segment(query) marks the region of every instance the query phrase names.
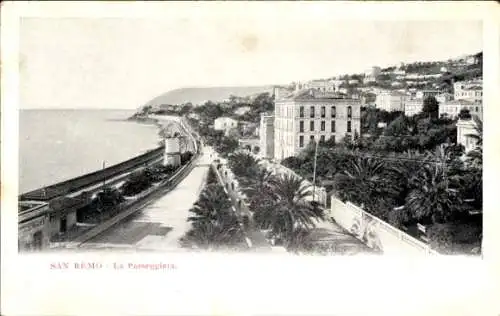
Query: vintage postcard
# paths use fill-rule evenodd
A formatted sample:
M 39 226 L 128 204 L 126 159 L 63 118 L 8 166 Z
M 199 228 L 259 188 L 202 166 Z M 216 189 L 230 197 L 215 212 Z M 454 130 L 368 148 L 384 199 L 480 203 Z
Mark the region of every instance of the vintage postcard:
M 2 315 L 17 315 L 498 315 L 495 298 L 495 221 L 499 146 L 497 121 L 499 97 L 500 11 L 496 2 L 429 3 L 310 2 L 38 2 L 3 2 L 2 10 Z

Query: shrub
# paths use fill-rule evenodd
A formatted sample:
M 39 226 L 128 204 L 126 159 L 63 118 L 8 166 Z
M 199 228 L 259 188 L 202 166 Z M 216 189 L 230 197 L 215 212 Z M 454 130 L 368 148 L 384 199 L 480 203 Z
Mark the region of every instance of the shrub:
M 183 153 L 182 152 L 180 159 L 181 157 L 181 164 L 184 165 L 189 162 L 194 155 L 192 152 L 188 151 Z
M 123 186 L 122 192 L 126 196 L 132 196 L 137 194 L 143 191 L 148 188 L 152 185 L 153 181 L 152 173 L 145 170 L 141 170 L 133 173 Z

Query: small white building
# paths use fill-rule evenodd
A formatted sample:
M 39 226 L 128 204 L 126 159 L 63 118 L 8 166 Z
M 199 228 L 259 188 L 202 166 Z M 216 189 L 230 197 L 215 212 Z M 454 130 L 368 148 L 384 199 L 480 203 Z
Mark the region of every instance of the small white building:
M 449 93 L 442 93 L 440 94 L 435 96 L 436 100 L 440 103 L 444 103 L 453 100 L 453 94 Z
M 476 127 L 476 123 L 472 118 L 467 120 L 459 120 L 457 123 L 457 143 L 463 145 L 466 153 L 472 150 L 476 147 L 477 141 L 469 135 L 477 135 Z
M 454 97 L 457 101 L 459 99 L 468 100 L 474 102 L 482 102 L 483 94 L 482 82 L 458 82 L 454 84 Z
M 375 78 L 381 74 L 381 68 L 377 66 L 375 66 L 365 72 L 365 76 L 367 77 L 371 77 Z
M 226 132 L 230 130 L 230 129 L 237 128 L 238 124 L 238 121 L 229 117 L 220 117 L 214 120 L 214 129 L 217 130 L 221 130 Z
M 435 97 L 440 94 L 440 91 L 438 90 L 419 90 L 421 91 L 417 91 L 416 96 L 418 98 L 424 99 L 431 96 Z
M 410 117 L 422 112 L 423 108 L 423 99 L 421 98 L 415 98 L 417 99 L 412 99 L 406 100 L 404 111 L 406 116 Z
M 407 95 L 403 93 L 394 91 L 390 91 L 384 92 L 378 94 L 376 98 L 376 107 L 380 109 L 388 112 L 397 111 L 404 111 L 404 107 L 407 97 Z

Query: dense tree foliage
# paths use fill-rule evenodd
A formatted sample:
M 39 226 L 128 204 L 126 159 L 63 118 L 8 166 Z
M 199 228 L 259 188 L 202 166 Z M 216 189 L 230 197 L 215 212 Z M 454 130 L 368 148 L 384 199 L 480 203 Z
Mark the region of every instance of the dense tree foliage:
M 224 248 L 234 248 L 241 247 L 244 242 L 244 233 L 239 221 L 231 208 L 231 202 L 221 186 L 218 184 L 208 184 L 202 191 L 198 200 L 190 211 L 193 215 L 188 218 L 188 221 L 192 223 L 192 227 L 180 240 L 180 244 L 184 247 L 209 250 Z
M 422 112 L 429 115 L 429 116 L 433 118 L 437 118 L 438 117 L 439 107 L 439 103 L 434 96 L 430 96 L 424 99 L 424 100 Z

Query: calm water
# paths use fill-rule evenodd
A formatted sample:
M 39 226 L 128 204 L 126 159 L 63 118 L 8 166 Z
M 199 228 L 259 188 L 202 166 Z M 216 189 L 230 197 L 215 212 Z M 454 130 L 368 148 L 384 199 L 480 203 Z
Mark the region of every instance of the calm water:
M 108 165 L 115 164 L 144 152 L 149 149 L 155 148 L 158 144 L 157 128 L 152 125 L 141 124 L 133 122 L 113 121 L 128 118 L 135 111 L 97 110 L 21 110 L 19 116 L 20 123 L 19 142 L 19 192 L 22 193 L 84 174 L 102 168 L 103 160 Z

